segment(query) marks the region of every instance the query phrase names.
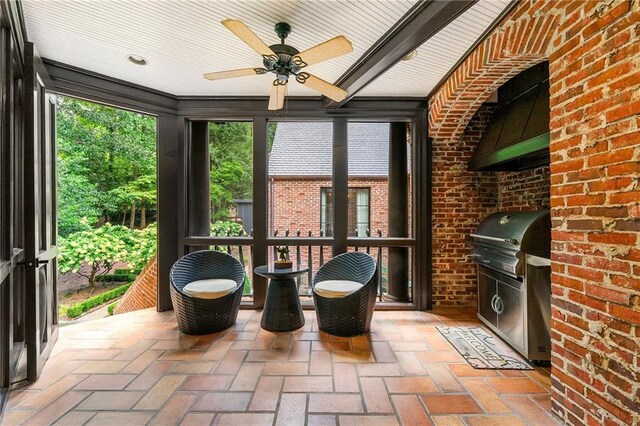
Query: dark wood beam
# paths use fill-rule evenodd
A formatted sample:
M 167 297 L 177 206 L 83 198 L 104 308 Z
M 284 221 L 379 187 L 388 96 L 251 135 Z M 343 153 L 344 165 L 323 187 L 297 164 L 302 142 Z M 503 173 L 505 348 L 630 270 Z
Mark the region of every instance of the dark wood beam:
M 339 103 L 327 98 L 323 98 L 323 107 L 328 108 L 339 108 L 347 102 L 361 90 L 398 62 L 406 55 L 416 49 L 478 1 L 475 0 L 433 1 L 427 0 L 421 0 L 415 5 L 385 34 L 334 83 L 348 92 L 348 97 Z

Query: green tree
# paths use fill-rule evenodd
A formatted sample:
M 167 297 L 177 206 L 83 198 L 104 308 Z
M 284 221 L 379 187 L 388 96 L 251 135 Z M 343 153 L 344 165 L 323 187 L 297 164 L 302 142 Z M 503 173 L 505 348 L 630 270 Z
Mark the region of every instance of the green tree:
M 211 172 L 211 208 L 213 221 L 228 219 L 230 215 L 229 211 L 233 198 L 242 199 L 252 197 L 253 168 L 253 140 L 252 123 L 246 122 L 228 122 L 224 123 L 210 123 L 209 128 L 210 162 Z
M 129 250 L 129 254 L 126 260 L 128 264 L 129 269 L 135 273 L 139 273 L 157 253 L 157 225 L 154 223 L 144 229 L 138 230 L 132 230 L 129 236 L 128 244 Z
M 66 184 L 60 186 L 58 193 L 58 232 L 60 236 L 65 237 L 72 233 L 90 229 L 91 226 L 96 224 L 101 213 L 98 208 L 100 195 L 94 185 L 90 182 L 86 176 L 71 172 L 64 163 L 60 165 L 58 172 L 58 180 Z
M 109 192 L 111 198 L 120 211 L 124 211 L 123 218 L 123 225 L 126 218 L 126 212 L 130 210 L 130 221 L 129 226 L 132 230 L 135 226 L 135 220 L 136 210 L 140 209 L 140 228 L 144 229 L 147 223 L 146 216 L 147 209 L 155 209 L 157 193 L 156 174 L 142 176 L 133 181 L 114 189 Z
M 113 200 L 111 191 L 125 186 L 145 176 L 155 175 L 156 157 L 156 121 L 153 117 L 71 98 L 62 98 L 57 114 L 57 147 L 59 168 L 67 171 L 60 175 L 59 186 L 60 193 L 83 194 L 88 184 L 96 194 L 91 199 L 95 207 L 107 221 L 112 214 L 120 215 L 123 211 L 117 200 Z M 145 203 L 145 208 L 151 207 Z M 62 207 L 62 197 L 60 201 Z
M 95 288 L 96 276 L 108 273 L 116 262 L 126 260 L 129 254 L 127 247 L 127 242 L 130 238 L 129 233 L 131 232 L 128 228 L 116 225 L 116 227 L 107 222 L 103 227 L 73 233 L 66 238 L 61 238 L 59 242 L 60 252 L 58 258 L 58 264 L 60 272 L 65 273 L 71 271 L 87 278 L 92 293 Z M 89 273 L 81 269 L 86 263 L 89 267 Z

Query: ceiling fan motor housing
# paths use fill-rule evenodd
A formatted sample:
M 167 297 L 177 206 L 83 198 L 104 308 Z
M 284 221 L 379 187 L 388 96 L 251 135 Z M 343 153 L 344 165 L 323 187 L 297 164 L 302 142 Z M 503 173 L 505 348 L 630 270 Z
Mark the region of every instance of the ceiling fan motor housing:
M 279 80 L 286 81 L 291 74 L 297 74 L 300 70 L 300 66 L 293 61 L 293 57 L 299 53 L 299 51 L 293 47 L 285 44 L 275 44 L 268 47 L 278 56 L 263 56 L 263 64 L 267 70 L 276 74 Z

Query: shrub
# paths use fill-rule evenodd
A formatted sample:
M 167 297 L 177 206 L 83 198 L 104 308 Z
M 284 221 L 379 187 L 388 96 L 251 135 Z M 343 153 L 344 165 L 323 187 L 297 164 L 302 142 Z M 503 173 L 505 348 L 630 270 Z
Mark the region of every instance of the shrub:
M 114 302 L 110 304 L 109 304 L 107 308 L 109 316 L 114 314 L 114 310 L 116 307 L 118 303 L 119 302 Z
M 134 280 L 138 276 L 135 274 L 126 273 L 128 274 L 109 274 L 98 276 L 96 278 L 96 282 L 130 282 Z
M 58 258 L 60 272 L 64 273 L 71 271 L 87 278 L 91 289 L 95 288 L 96 276 L 107 273 L 115 262 L 126 259 L 129 255 L 125 239 L 130 230 L 125 227 L 107 223 L 102 227 L 74 233 L 67 238 L 61 238 L 59 243 L 60 251 Z M 81 267 L 87 263 L 91 268 L 88 273 L 81 272 Z
M 132 284 L 131 282 L 124 285 L 108 291 L 99 295 L 91 297 L 82 302 L 77 303 L 67 308 L 66 313 L 67 317 L 72 318 L 78 317 L 83 313 L 96 306 L 98 306 L 108 301 L 121 296 L 125 293 Z

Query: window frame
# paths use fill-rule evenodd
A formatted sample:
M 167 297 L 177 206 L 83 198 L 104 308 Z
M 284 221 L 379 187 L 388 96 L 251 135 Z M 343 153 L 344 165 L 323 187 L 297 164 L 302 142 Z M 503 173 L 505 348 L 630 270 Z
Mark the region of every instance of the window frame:
M 331 195 L 331 210 L 327 210 L 328 203 L 325 202 L 328 198 L 327 194 L 333 192 L 333 187 L 323 186 L 320 189 L 320 230 L 325 237 L 333 237 L 333 227 L 330 235 L 327 231 L 327 223 L 333 224 L 333 195 Z M 366 229 L 371 230 L 371 186 L 348 186 L 347 191 L 355 193 L 355 228 L 351 227 L 351 223 L 348 224 L 350 229 L 359 229 L 358 212 L 358 194 L 362 192 L 366 192 L 368 202 L 367 206 Z M 348 235 L 349 237 L 356 238 L 365 238 L 369 236 L 365 235 Z M 349 208 L 349 205 L 347 205 L 347 212 Z

